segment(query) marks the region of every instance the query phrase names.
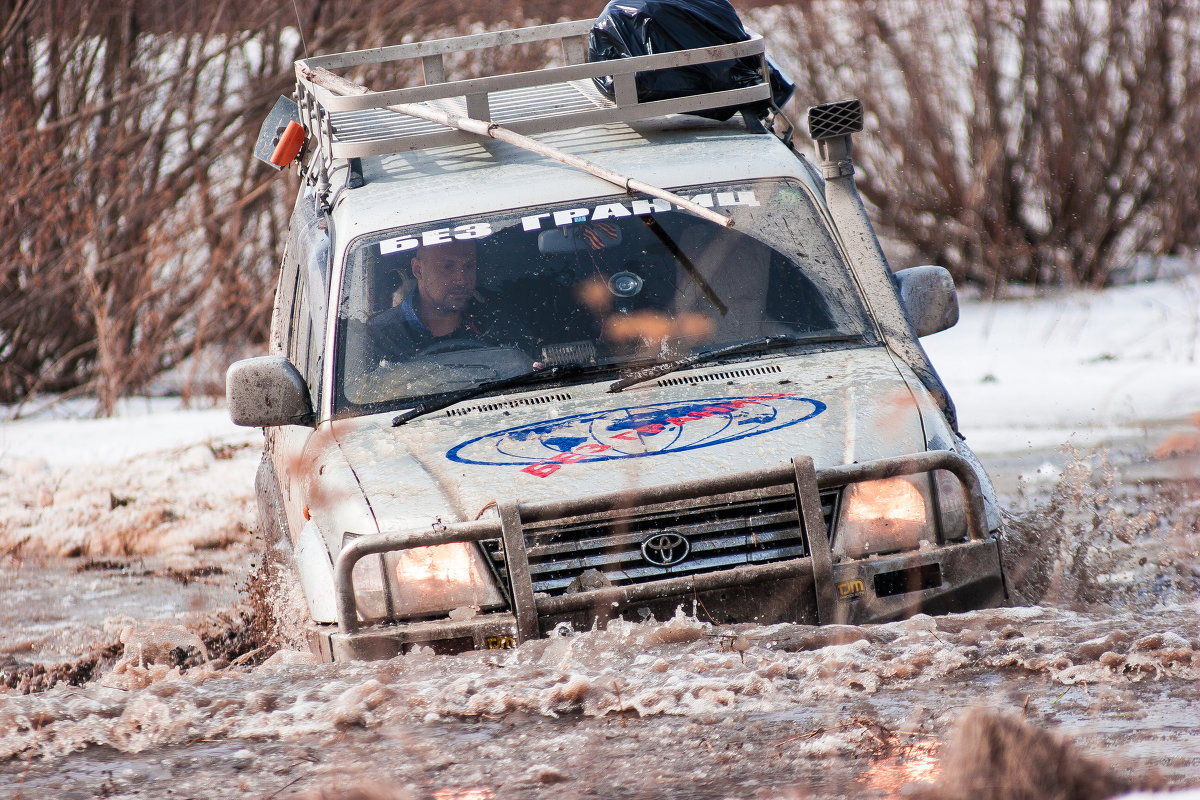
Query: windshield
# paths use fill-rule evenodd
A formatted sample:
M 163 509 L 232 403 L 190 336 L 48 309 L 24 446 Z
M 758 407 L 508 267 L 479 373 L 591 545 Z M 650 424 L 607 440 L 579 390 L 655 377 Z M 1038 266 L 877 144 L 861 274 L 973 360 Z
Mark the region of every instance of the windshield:
M 620 196 L 431 223 L 359 239 L 351 247 L 342 282 L 337 333 L 335 415 L 344 416 L 409 407 L 433 396 L 470 391 L 473 387 L 544 371 L 548 380 L 668 362 L 722 348 L 741 359 L 755 348 L 729 348 L 736 343 L 763 339 L 777 352 L 782 337 L 796 337 L 795 346 L 871 336 L 861 303 L 829 235 L 801 187 L 785 180 L 681 189 L 682 195 L 734 218 L 736 227 L 725 228 L 675 208 L 664 200 Z

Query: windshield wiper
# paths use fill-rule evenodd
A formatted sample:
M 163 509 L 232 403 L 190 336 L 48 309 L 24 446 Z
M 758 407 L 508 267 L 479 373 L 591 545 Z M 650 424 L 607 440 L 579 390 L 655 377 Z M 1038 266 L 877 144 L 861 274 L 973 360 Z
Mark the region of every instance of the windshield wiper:
M 505 378 L 484 382 L 468 388 L 438 394 L 412 408 L 402 412 L 392 419 L 392 427 L 398 427 L 417 417 L 443 409 L 469 399 L 491 392 L 528 384 L 569 377 L 594 371 L 611 370 L 612 365 L 580 364 L 563 364 L 546 369 L 527 372 Z
M 722 317 L 726 316 L 728 312 L 728 307 L 718 295 L 708 281 L 687 255 L 662 227 L 652 214 L 640 218 L 647 227 L 659 240 L 698 285 L 705 296 Z
M 811 335 L 775 334 L 732 344 L 712 350 L 692 354 L 670 361 L 659 363 L 632 373 L 610 385 L 607 392 L 616 393 L 638 383 L 665 375 L 678 370 L 739 353 L 772 348 L 786 344 L 806 344 L 842 341 L 858 337 L 845 334 L 823 334 Z

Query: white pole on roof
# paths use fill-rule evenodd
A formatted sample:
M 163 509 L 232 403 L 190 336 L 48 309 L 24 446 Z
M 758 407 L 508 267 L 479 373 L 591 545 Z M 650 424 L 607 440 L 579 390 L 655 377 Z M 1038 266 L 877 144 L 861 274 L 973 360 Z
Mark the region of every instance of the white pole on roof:
M 724 227 L 733 227 L 733 219 L 704 207 L 674 193 L 621 174 L 527 136 L 511 131 L 490 120 L 480 120 L 413 103 L 387 105 L 386 109 L 478 135 L 492 138 L 558 161 L 586 172 L 623 188 L 629 193 L 638 192 L 667 201 L 694 214 Z M 338 95 L 361 95 L 371 92 L 368 88 L 344 78 L 322 67 L 298 67 L 298 74 L 312 83 Z

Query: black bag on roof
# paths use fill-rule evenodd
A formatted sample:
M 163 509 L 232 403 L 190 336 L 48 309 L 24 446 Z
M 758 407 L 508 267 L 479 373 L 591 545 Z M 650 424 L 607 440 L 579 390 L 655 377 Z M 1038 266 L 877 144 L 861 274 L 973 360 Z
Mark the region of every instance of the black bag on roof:
M 608 60 L 740 42 L 750 38 L 732 5 L 726 0 L 611 0 L 597 19 L 589 35 L 589 61 Z M 757 85 L 761 79 L 754 58 L 746 58 L 705 64 L 642 72 L 635 77 L 639 101 L 647 102 Z M 794 91 L 794 84 L 768 60 L 773 104 L 778 109 L 786 103 Z M 725 120 L 741 109 L 733 106 L 690 113 L 718 120 Z M 614 96 L 612 77 L 594 78 L 598 87 L 610 98 Z M 768 110 L 768 103 L 764 101 L 745 108 L 762 117 Z

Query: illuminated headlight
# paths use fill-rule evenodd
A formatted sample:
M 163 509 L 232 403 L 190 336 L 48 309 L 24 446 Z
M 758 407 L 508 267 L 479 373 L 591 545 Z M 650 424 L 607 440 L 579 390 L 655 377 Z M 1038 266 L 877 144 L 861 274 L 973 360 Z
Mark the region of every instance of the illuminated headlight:
M 933 541 L 934 533 L 928 488 L 928 478 L 924 474 L 855 483 L 846 487 L 842 496 L 833 551 L 835 556 L 858 558 L 868 555 L 918 549 L 922 539 Z
M 481 554 L 472 544 L 453 543 L 365 556 L 356 563 L 353 571 L 354 593 L 359 614 L 363 621 L 440 615 L 458 608 L 474 606 L 483 609 L 502 608 L 505 600 Z M 359 536 L 347 532 L 343 538 L 343 546 Z
M 483 609 L 503 607 L 505 600 L 477 547 L 467 543 L 451 543 L 386 553 L 386 560 L 391 583 L 394 616 L 401 618 L 445 613 L 458 608 L 474 606 Z

